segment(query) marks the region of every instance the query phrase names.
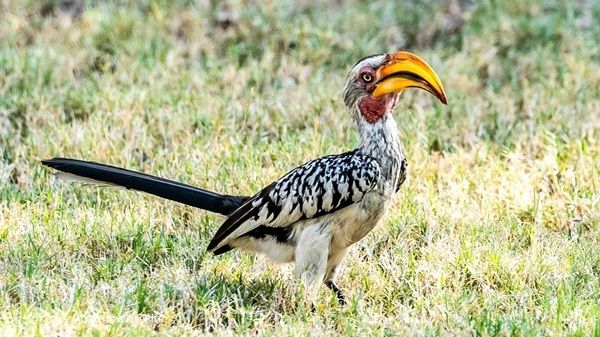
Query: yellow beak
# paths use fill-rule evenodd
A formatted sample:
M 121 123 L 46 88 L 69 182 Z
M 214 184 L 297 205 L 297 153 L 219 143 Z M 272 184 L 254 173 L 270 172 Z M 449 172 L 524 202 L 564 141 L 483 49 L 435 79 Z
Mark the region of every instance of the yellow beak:
M 447 99 L 443 87 L 439 78 L 432 68 L 421 58 L 414 54 L 407 52 L 400 51 L 388 55 L 389 59 L 386 64 L 380 67 L 377 72 L 377 80 L 376 87 L 372 94 L 373 97 L 377 98 L 390 93 L 397 93 L 409 87 L 421 88 L 429 92 L 439 99 L 443 104 L 447 104 Z

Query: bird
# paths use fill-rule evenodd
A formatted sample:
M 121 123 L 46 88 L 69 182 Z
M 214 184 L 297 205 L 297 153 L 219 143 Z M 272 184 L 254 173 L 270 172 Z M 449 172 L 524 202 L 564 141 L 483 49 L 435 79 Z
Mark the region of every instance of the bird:
M 221 194 L 163 178 L 95 162 L 58 157 L 42 161 L 42 164 L 56 170 L 57 174 L 93 183 L 113 185 L 144 192 L 211 212 L 227 216 L 208 244 L 207 250 L 217 256 L 234 249 L 262 254 L 274 261 L 282 263 L 294 263 L 294 274 L 307 287 L 309 296 L 314 296 L 322 284 L 333 291 L 339 303 L 344 304 L 347 298 L 336 282 L 342 261 L 354 244 L 363 238 L 379 223 L 390 206 L 392 199 L 406 179 L 408 167 L 406 155 L 393 114 L 401 94 L 407 88 L 417 88 L 425 90 L 446 106 L 446 94 L 438 75 L 421 57 L 404 50 L 367 56 L 359 60 L 348 73 L 343 92 L 343 100 L 359 134 L 358 147 L 344 153 L 324 156 L 307 162 L 292 170 L 251 196 Z

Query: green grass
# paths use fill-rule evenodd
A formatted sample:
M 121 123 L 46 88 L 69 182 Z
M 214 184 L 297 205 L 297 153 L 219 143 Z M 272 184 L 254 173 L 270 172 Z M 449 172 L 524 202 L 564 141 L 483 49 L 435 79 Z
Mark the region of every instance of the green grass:
M 7 0 L 0 6 L 0 335 L 244 334 L 251 335 L 482 335 L 600 335 L 600 75 L 600 4 L 596 1 L 480 1 L 457 10 L 459 2 L 407 1 L 298 4 L 291 1 L 231 1 L 228 6 L 204 1 L 84 2 L 81 9 L 60 0 L 28 1 Z M 253 255 L 238 252 L 214 258 L 204 248 L 223 218 L 142 194 L 108 188 L 98 189 L 60 183 L 38 161 L 56 155 L 93 160 L 156 174 L 222 192 L 251 194 L 295 166 L 320 155 L 342 152 L 357 145 L 351 118 L 343 106 L 341 92 L 347 70 L 362 56 L 404 48 L 419 53 L 436 69 L 448 92 L 449 106 L 442 106 L 424 92 L 404 92 L 396 116 L 409 159 L 409 177 L 381 225 L 349 253 L 339 283 L 347 291 L 350 304 L 341 308 L 325 288 L 314 313 L 304 304 L 301 286 L 297 288 L 289 266 L 279 266 Z

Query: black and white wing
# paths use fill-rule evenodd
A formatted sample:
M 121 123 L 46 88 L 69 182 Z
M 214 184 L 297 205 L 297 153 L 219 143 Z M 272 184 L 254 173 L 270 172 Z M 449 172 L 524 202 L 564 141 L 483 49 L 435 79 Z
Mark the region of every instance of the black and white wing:
M 323 157 L 309 162 L 293 170 L 261 191 L 233 212 L 223 223 L 211 241 L 207 249 L 211 251 L 217 250 L 232 240 L 246 234 L 259 227 L 280 228 L 289 226 L 298 221 L 318 217 L 339 210 L 360 201 L 366 193 L 375 188 L 380 177 L 380 168 L 376 160 L 369 156 L 357 153 L 355 150 L 347 153 Z

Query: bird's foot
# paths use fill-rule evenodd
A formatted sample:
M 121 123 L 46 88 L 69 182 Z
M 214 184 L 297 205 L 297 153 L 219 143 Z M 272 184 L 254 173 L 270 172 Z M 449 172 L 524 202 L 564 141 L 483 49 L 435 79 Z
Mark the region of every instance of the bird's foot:
M 333 281 L 329 281 L 325 283 L 327 287 L 333 291 L 335 293 L 338 300 L 338 302 L 340 305 L 344 305 L 346 304 L 346 300 L 343 292 Z

